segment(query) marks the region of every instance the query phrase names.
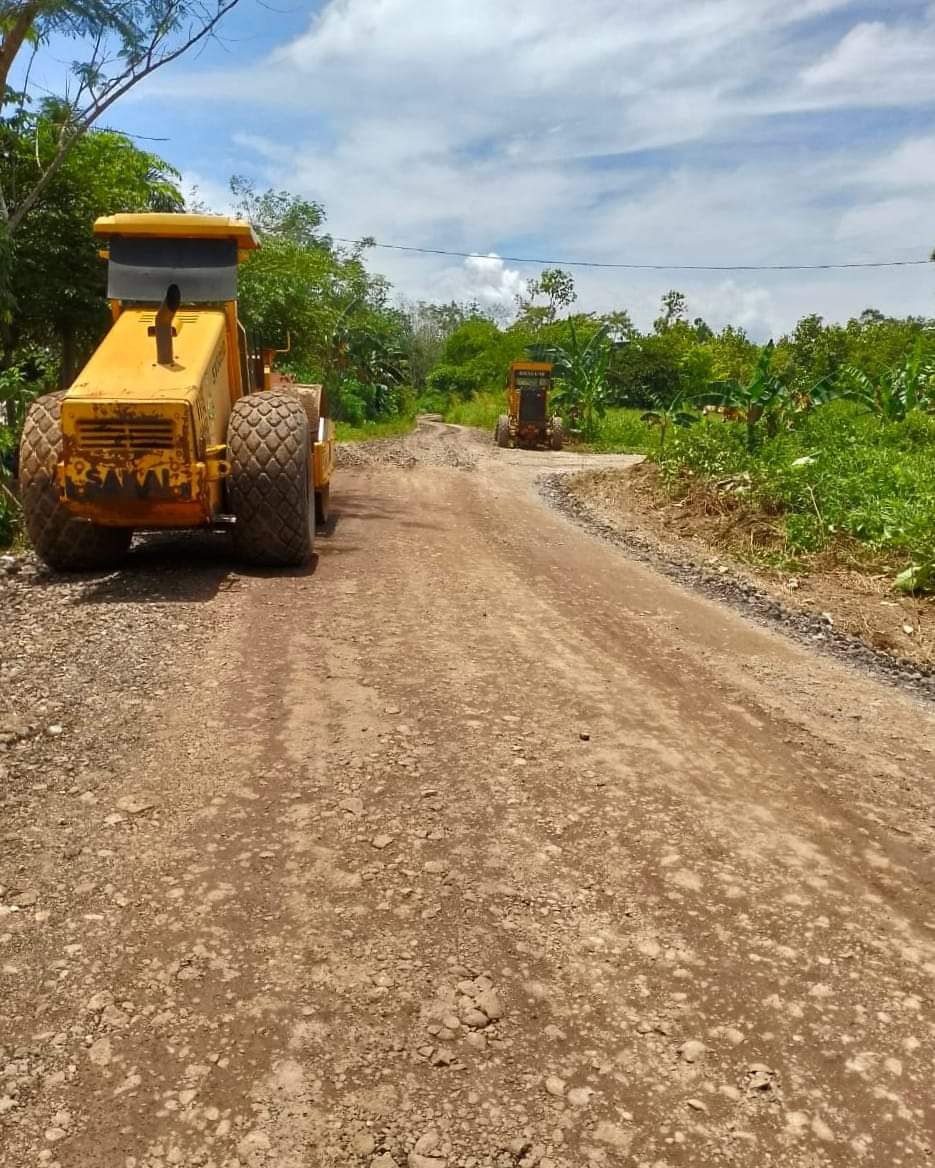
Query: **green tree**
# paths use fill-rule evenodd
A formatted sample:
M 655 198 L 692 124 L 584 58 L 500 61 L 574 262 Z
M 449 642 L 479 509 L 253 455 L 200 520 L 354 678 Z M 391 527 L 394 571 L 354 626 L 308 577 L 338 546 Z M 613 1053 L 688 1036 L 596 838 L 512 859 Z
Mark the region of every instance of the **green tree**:
M 610 312 L 601 314 L 598 319 L 603 324 L 608 325 L 608 336 L 615 344 L 620 345 L 637 336 L 638 332 L 632 320 L 630 313 L 625 309 L 617 309 Z
M 935 360 L 926 355 L 923 341 L 919 337 L 909 353 L 898 363 L 876 378 L 869 377 L 863 370 L 847 365 L 839 373 L 837 384 L 840 395 L 854 401 L 884 422 L 902 421 L 913 411 L 935 412 Z
M 661 314 L 654 323 L 654 329 L 658 334 L 667 331 L 677 323 L 686 321 L 687 315 L 687 300 L 684 294 L 676 290 L 672 290 L 663 295 L 661 303 Z
M 499 349 L 503 334 L 495 323 L 485 318 L 475 316 L 465 321 L 449 335 L 444 348 L 443 359 L 445 363 L 460 366 L 473 362 Z
M 404 344 L 405 314 L 388 307 L 388 287 L 384 279 L 368 274 L 359 246 L 349 250 L 338 248 L 323 230 L 325 214 L 321 205 L 286 192 L 258 191 L 247 181 L 236 177 L 231 184 L 238 213 L 252 221 L 263 246 L 249 256 L 240 271 L 240 310 L 245 326 L 259 344 L 284 347 L 288 338 L 291 349 L 283 364 L 305 379 L 324 382 L 340 415 L 343 406 L 349 421 L 365 420 L 398 411 L 402 400 L 398 391 L 407 374 Z
M 687 392 L 690 386 L 698 387 L 697 364 L 689 356 L 699 350 L 699 339 L 686 321 L 679 321 L 666 329 L 636 336 L 627 344 L 616 347 L 612 354 L 609 378 L 613 400 L 616 404 L 641 407 L 655 406 L 660 402 L 669 403 L 680 393 Z
M 402 307 L 403 317 L 402 342 L 412 384 L 418 390 L 425 389 L 427 378 L 435 366 L 441 362 L 447 341 L 454 331 L 472 315 L 470 307 L 454 302 L 438 305 L 421 301 L 417 303 L 404 303 Z
M 260 344 L 284 346 L 291 337 L 290 362 L 308 371 L 310 375 L 322 380 L 343 364 L 347 323 L 367 300 L 370 290 L 368 276 L 360 259 L 337 251 L 322 229 L 326 215 L 321 205 L 283 192 L 257 192 L 249 182 L 235 177 L 230 183 L 237 213 L 252 222 L 263 244 L 241 267 L 239 282 L 240 312 L 246 326 Z
M 788 361 L 777 363 L 783 366 L 792 385 L 803 387 L 834 374 L 843 362 L 846 352 L 844 331 L 838 326 L 826 326 L 819 314 L 810 314 L 799 321 L 790 339 Z
M 520 322 L 538 331 L 556 321 L 561 310 L 570 308 L 577 299 L 573 276 L 559 268 L 544 269 L 538 279 L 527 283 L 525 292 L 517 298 Z M 547 302 L 543 305 L 536 305 L 536 299 L 540 297 L 544 297 Z
M 9 235 L 15 234 L 63 165 L 69 153 L 108 109 L 143 79 L 172 62 L 211 35 L 240 0 L 9 0 L 0 7 L 0 91 L 4 128 L 15 136 L 31 136 L 36 126 L 27 109 L 33 100 L 32 78 L 42 71 L 33 66 L 47 50 L 53 37 L 72 39 L 80 55 L 71 65 L 71 78 L 65 92 L 55 100 L 59 111 L 40 128 L 47 131 L 54 127 L 54 135 L 45 134 L 37 155 L 38 165 L 28 181 L 15 168 L 0 191 L 0 219 Z M 18 92 L 10 88 L 11 74 L 22 53 L 28 56 Z
M 730 379 L 712 384 L 707 392 L 695 399 L 699 405 L 710 405 L 740 413 L 746 427 L 746 441 L 748 452 L 756 449 L 759 432 L 759 423 L 765 419 L 769 430 L 773 425 L 779 408 L 788 400 L 789 392 L 787 384 L 776 372 L 774 366 L 775 346 L 771 340 L 761 351 L 752 375 L 745 381 Z
M 2 365 L 9 366 L 25 345 L 43 346 L 59 359 L 61 385 L 72 382 L 78 364 L 98 340 L 108 321 L 105 293 L 106 273 L 91 226 L 96 216 L 113 213 L 180 209 L 183 201 L 177 185 L 179 174 L 158 156 L 141 150 L 128 138 L 112 131 L 92 131 L 77 143 L 15 238 L 15 261 L 9 282 L 14 304 L 4 338 Z M 16 139 L 17 154 L 0 159 L 0 183 L 14 168 L 29 181 L 38 165 L 27 142 Z

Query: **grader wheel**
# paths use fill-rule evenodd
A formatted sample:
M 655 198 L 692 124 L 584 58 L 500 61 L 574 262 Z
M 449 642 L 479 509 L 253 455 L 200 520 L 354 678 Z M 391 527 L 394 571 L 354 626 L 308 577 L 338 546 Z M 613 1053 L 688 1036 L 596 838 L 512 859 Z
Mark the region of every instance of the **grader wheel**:
M 56 467 L 62 456 L 61 407 L 65 390 L 40 397 L 31 404 L 24 424 L 19 457 L 21 493 L 26 529 L 34 550 L 47 565 L 58 571 L 83 571 L 104 570 L 116 567 L 127 553 L 133 533 L 128 528 L 106 527 L 72 518 L 63 506 L 56 480 Z
M 228 425 L 229 503 L 236 520 L 233 533 L 236 553 L 250 563 L 269 566 L 301 566 L 308 562 L 313 550 L 315 526 L 309 429 L 305 409 L 295 396 L 285 391 L 267 391 L 241 397 L 233 407 Z
M 562 419 L 559 417 L 553 417 L 551 426 L 550 439 L 550 448 L 554 451 L 561 451 L 563 447 L 563 441 L 564 435 Z
M 508 448 L 510 445 L 510 430 L 509 419 L 507 415 L 501 415 L 498 420 L 495 431 L 495 437 L 496 445 L 501 448 Z

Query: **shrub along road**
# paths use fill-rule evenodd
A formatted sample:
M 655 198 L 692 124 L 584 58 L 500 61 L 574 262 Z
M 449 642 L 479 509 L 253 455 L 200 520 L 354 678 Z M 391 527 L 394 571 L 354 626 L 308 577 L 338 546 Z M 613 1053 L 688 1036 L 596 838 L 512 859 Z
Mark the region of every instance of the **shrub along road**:
M 540 503 L 532 483 L 554 456 L 497 451 L 445 426 L 425 425 L 413 437 L 353 452 L 335 487 L 339 519 L 310 574 L 242 575 L 206 539 L 162 540 L 140 546 L 121 575 L 59 582 L 25 569 L 0 581 L 0 1165 L 120 1166 L 466 1166 L 924 1164 L 932 1158 L 935 950 L 933 709 L 745 620 L 597 541 Z

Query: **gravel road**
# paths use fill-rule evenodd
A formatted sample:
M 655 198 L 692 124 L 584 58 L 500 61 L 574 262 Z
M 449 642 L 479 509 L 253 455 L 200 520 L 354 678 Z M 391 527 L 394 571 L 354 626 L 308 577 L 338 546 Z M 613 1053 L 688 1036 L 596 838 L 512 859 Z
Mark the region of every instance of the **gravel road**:
M 534 487 L 542 472 L 579 469 L 578 456 L 498 451 L 464 431 L 426 422 L 412 438 L 344 452 L 334 494 L 338 517 L 311 570 L 293 574 L 243 572 L 216 537 L 158 538 L 139 544 L 121 574 L 60 580 L 25 566 L 0 578 L 0 1165 L 72 1168 L 537 1168 L 711 1166 L 931 1165 L 935 1156 L 935 712 L 927 705 L 682 587 L 545 506 Z

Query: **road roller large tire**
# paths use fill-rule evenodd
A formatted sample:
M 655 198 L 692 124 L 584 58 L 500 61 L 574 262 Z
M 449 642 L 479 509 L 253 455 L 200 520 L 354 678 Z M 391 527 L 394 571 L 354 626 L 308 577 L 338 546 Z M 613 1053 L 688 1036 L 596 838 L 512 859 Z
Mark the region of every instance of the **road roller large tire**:
M 36 553 L 47 565 L 58 571 L 101 571 L 117 567 L 127 553 L 133 533 L 129 528 L 106 527 L 71 517 L 63 505 L 56 477 L 56 468 L 62 456 L 61 407 L 65 390 L 40 397 L 32 403 L 27 414 L 20 445 L 19 461 L 21 497 L 27 534 Z
M 228 460 L 231 468 L 227 482 L 229 506 L 235 518 L 233 537 L 236 555 L 251 564 L 267 566 L 303 566 L 311 557 L 314 545 L 315 525 L 310 436 L 306 412 L 297 397 L 287 392 L 271 391 L 248 395 L 235 402 L 228 425 Z

